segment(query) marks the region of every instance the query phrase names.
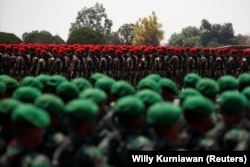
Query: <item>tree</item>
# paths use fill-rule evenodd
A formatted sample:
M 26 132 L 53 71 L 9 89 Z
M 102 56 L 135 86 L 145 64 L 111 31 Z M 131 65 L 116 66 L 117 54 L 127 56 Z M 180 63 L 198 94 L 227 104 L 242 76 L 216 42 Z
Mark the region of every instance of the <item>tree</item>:
M 131 45 L 132 43 L 133 37 L 134 39 L 134 31 L 133 33 L 134 28 L 134 24 L 126 24 L 122 25 L 118 30 L 117 33 L 121 43 L 123 44 L 127 44 Z
M 85 27 L 72 31 L 67 41 L 68 44 L 72 44 L 76 43 L 83 44 L 106 44 L 104 36 L 99 32 L 97 32 L 87 27 Z
M 74 31 L 81 28 L 86 27 L 87 27 L 104 35 L 105 39 L 108 39 L 111 34 L 111 30 L 112 26 L 113 25 L 112 20 L 108 19 L 106 12 L 105 14 L 105 9 L 102 4 L 96 3 L 95 6 L 89 8 L 85 7 L 80 11 L 78 12 L 75 23 L 71 23 L 70 34 Z
M 170 37 L 168 45 L 175 46 L 190 46 L 188 47 L 200 46 L 200 37 L 201 31 L 197 28 L 192 26 L 188 26 L 190 27 L 183 28 L 180 34 L 175 33 Z
M 164 31 L 163 31 L 159 29 L 163 26 L 159 23 L 158 22 L 157 17 L 155 13 L 156 12 L 152 12 L 152 16 L 141 18 L 137 21 L 134 27 L 134 37 L 132 43 L 134 45 L 150 45 L 157 46 L 159 45 L 161 40 L 163 39 Z
M 211 45 L 211 43 L 220 45 L 224 45 L 237 44 L 237 40 L 235 39 L 233 27 L 232 23 L 216 24 L 212 24 L 207 21 L 208 20 L 203 19 L 201 22 L 200 31 L 201 29 L 201 43 L 204 47 L 205 46 Z
M 62 38 L 57 35 L 55 36 L 51 36 L 53 35 L 49 32 L 44 30 L 42 31 L 33 31 L 29 33 L 25 32 L 22 36 L 23 39 L 25 43 L 40 43 L 47 44 L 54 43 L 58 44 L 61 43 L 65 43 Z
M 14 34 L 12 33 L 0 32 L 0 43 L 13 44 L 18 44 L 22 42 L 22 40 Z
M 242 35 L 240 34 L 236 36 L 236 39 L 240 45 L 250 45 L 250 35 Z

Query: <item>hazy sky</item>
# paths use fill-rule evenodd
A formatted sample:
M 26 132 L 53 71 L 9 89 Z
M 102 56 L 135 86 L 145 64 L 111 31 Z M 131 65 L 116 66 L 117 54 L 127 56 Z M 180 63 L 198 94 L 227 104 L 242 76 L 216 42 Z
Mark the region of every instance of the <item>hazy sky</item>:
M 250 0 L 0 0 L 0 31 L 13 33 L 21 38 L 22 34 L 25 32 L 30 32 L 34 30 L 46 30 L 50 32 L 54 35 L 58 35 L 67 41 L 70 23 L 74 22 L 78 11 L 85 7 L 90 7 L 94 6 L 96 2 L 103 4 L 109 19 L 113 21 L 112 31 L 117 31 L 120 26 L 126 23 L 135 23 L 140 18 L 149 16 L 154 10 L 158 18 L 158 21 L 163 25 L 162 30 L 164 30 L 164 38 L 163 42 L 167 42 L 170 36 L 175 32 L 179 33 L 182 28 L 189 26 L 200 26 L 201 20 L 206 19 L 212 24 L 217 23 L 222 24 L 228 22 L 232 23 L 235 31 L 235 35 L 240 34 L 250 34 Z

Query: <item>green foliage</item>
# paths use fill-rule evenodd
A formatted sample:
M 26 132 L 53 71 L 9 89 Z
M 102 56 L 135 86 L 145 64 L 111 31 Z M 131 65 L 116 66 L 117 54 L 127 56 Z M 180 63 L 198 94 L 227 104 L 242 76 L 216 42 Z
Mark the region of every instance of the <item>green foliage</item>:
M 50 32 L 46 31 L 42 30 L 44 31 L 33 31 L 29 33 L 25 32 L 22 36 L 23 39 L 25 43 L 40 43 L 47 44 L 54 43 L 58 44 L 61 43 L 65 43 L 63 39 L 57 35 L 56 36 L 52 36 L 52 34 Z
M 67 41 L 68 44 L 72 44 L 76 43 L 83 44 L 106 44 L 104 36 L 100 33 L 93 30 L 87 27 L 83 27 L 83 28 L 78 29 L 71 32 Z
M 111 33 L 111 29 L 112 25 L 113 25 L 112 20 L 108 19 L 106 12 L 105 14 L 105 9 L 102 4 L 96 3 L 95 6 L 89 8 L 85 7 L 80 11 L 78 12 L 76 20 L 74 23 L 71 23 L 70 34 L 74 31 L 81 28 L 86 27 L 87 27 L 95 31 L 97 31 L 104 35 L 105 38 L 108 42 L 108 40 L 110 37 Z
M 13 44 L 18 44 L 22 42 L 22 40 L 14 34 L 12 33 L 0 32 L 0 43 Z
M 161 40 L 163 39 L 164 31 L 160 30 L 160 29 L 162 26 L 158 21 L 157 17 L 155 13 L 156 12 L 152 12 L 152 15 L 147 18 L 148 17 L 141 18 L 137 21 L 134 27 L 134 37 L 132 43 L 134 45 L 150 45 L 157 46 L 159 45 Z
M 134 24 L 125 24 L 123 25 L 118 29 L 117 34 L 120 40 L 120 41 L 122 44 L 126 44 L 131 45 L 132 43 L 132 41 L 134 37 L 134 31 L 133 33 L 134 28 Z
M 190 26 L 182 29 L 182 30 L 179 34 L 175 33 L 170 37 L 168 45 L 175 46 L 187 46 L 194 47 L 192 46 L 211 47 L 216 47 L 224 45 L 240 44 L 238 38 L 234 36 L 234 32 L 232 23 L 216 24 L 212 24 L 207 21 L 207 20 L 203 19 L 199 28 Z

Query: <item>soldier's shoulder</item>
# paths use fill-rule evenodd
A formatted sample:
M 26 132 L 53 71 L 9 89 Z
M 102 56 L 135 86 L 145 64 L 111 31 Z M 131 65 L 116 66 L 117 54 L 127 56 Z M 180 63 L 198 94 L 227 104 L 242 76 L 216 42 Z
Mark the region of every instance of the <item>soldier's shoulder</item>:
M 22 161 L 22 166 L 26 166 L 39 167 L 52 167 L 52 166 L 48 157 L 42 154 L 34 153 L 29 153 L 25 155 Z
M 90 166 L 97 166 L 101 167 L 108 166 L 107 159 L 107 157 L 103 155 L 101 151 L 98 147 L 90 145 L 85 145 L 81 147 L 77 152 L 74 159 L 75 161 L 74 163 L 78 165 L 79 166 L 83 165 Z
M 153 143 L 153 141 L 148 138 L 144 136 L 138 136 L 133 139 L 127 144 L 127 148 L 130 150 L 146 150 L 152 147 Z

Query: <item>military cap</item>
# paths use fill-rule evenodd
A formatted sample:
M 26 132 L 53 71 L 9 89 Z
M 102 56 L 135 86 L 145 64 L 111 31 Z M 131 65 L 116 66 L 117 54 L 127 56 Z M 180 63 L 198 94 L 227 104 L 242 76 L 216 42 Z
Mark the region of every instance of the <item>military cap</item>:
M 65 81 L 61 83 L 56 87 L 56 94 L 63 99 L 75 99 L 79 97 L 79 92 L 80 94 L 79 88 L 74 84 L 68 81 Z
M 245 144 L 246 144 L 247 139 L 249 138 L 249 134 L 248 131 L 242 129 L 234 128 L 226 132 L 223 138 L 223 147 L 228 150 L 241 151 L 245 150 L 246 148 Z
M 238 78 L 239 84 L 239 91 L 242 91 L 245 87 L 250 86 L 250 74 L 248 73 L 244 73 L 240 74 Z
M 179 98 L 182 103 L 186 98 L 195 96 L 199 95 L 198 96 L 202 94 L 197 90 L 193 88 L 185 88 L 181 93 L 180 91 Z
M 175 82 L 168 78 L 162 78 L 159 83 L 163 91 L 165 89 L 172 91 L 175 95 L 178 95 L 179 91 L 177 87 Z
M 137 97 L 133 96 L 127 96 L 120 98 L 116 103 L 114 109 L 115 112 L 119 114 L 123 114 L 128 115 L 132 117 L 139 117 L 144 114 L 145 107 L 143 101 Z
M 161 94 L 162 90 L 161 91 L 161 86 L 155 81 L 151 79 L 147 78 L 143 78 L 145 79 L 141 79 L 138 84 L 138 90 L 149 89 L 150 89 L 160 94 Z
M 14 108 L 16 108 L 18 105 L 23 104 L 21 102 L 12 98 L 7 98 L 9 99 L 5 99 L 1 100 L 0 107 L 0 113 L 7 114 L 12 112 Z
M 31 87 L 26 86 L 24 87 L 19 87 L 18 90 L 17 88 L 13 94 L 13 98 L 22 102 L 27 103 L 33 103 L 35 99 L 41 95 L 42 94 L 41 91 L 38 90 L 38 89 Z
M 106 103 L 107 99 L 107 95 L 106 94 L 103 90 L 96 88 L 91 88 L 87 89 L 81 92 L 80 94 L 80 98 L 83 99 L 87 99 L 92 101 L 98 104 L 101 104 Z
M 1 81 L 6 78 L 10 78 L 8 77 L 10 76 L 4 74 L 0 75 L 0 81 Z
M 64 102 L 58 97 L 52 94 L 44 94 L 42 95 L 37 98 L 36 99 L 34 103 L 34 105 L 45 110 L 46 111 L 50 114 L 53 115 L 60 115 L 65 111 Z
M 239 85 L 239 81 L 234 76 L 230 75 L 226 75 L 224 76 L 220 76 L 222 77 L 218 78 L 217 82 L 218 82 L 220 88 L 220 92 L 226 91 L 229 90 L 237 90 Z
M 35 78 L 40 81 L 43 85 L 45 88 L 47 86 L 51 76 L 46 74 L 41 74 L 35 77 Z
M 6 85 L 2 82 L 0 80 L 0 94 L 4 94 L 4 93 L 6 90 Z
M 163 101 L 162 96 L 157 93 L 154 91 L 150 89 L 144 89 L 139 91 L 134 95 L 139 98 L 144 102 L 145 106 L 149 106 L 155 103 Z
M 242 94 L 249 100 L 250 100 L 250 86 L 249 86 L 245 88 L 244 88 L 241 93 Z
M 118 81 L 117 81 L 112 85 L 111 89 L 111 93 L 117 98 L 119 98 L 127 95 L 131 95 L 135 94 L 136 90 L 135 89 L 131 84 L 126 81 L 122 80 Z
M 185 87 L 190 87 L 195 88 L 197 83 L 201 78 L 201 76 L 200 76 L 196 73 L 187 73 L 189 74 L 185 75 L 184 80 Z
M 30 104 L 22 104 L 15 108 L 13 112 L 12 113 L 11 118 L 14 123 L 28 123 L 34 126 L 35 127 L 39 128 L 43 128 L 49 125 L 50 121 L 50 117 L 47 112 Z
M 83 78 L 73 78 L 75 79 L 71 80 L 72 83 L 76 85 L 79 89 L 80 91 L 90 88 L 92 88 L 92 85 L 91 84 L 87 79 Z
M 215 111 L 215 105 L 208 99 L 202 96 L 193 96 L 186 98 L 183 102 L 182 107 L 185 113 L 186 109 L 187 110 L 192 113 L 196 115 L 205 116 L 209 115 L 213 112 Z
M 36 88 L 41 91 L 42 91 L 44 86 L 43 85 L 39 80 L 34 77 L 28 76 L 27 76 L 24 78 L 23 79 L 20 84 L 21 87 L 26 86 L 28 86 Z
M 104 74 L 100 73 L 97 72 L 93 74 L 90 76 L 90 83 L 91 81 L 92 85 L 95 85 L 95 82 L 99 79 L 104 77 L 108 77 Z
M 11 77 L 4 77 L 3 79 L 2 77 L 2 81 L 6 86 L 7 91 L 9 89 L 15 89 L 19 87 L 19 85 L 18 81 Z
M 115 83 L 115 80 L 109 77 L 105 77 L 98 79 L 95 83 L 95 88 L 97 88 L 101 89 L 106 92 L 110 92 L 111 90 L 112 85 Z
M 56 87 L 60 84 L 65 81 L 66 81 L 68 80 L 64 77 L 60 75 L 54 75 L 50 77 L 47 83 L 48 86 L 52 87 Z
M 160 103 L 156 103 L 149 107 L 146 118 L 148 123 L 152 125 L 161 126 L 169 126 L 174 124 L 179 121 L 180 118 L 182 113 L 182 109 L 178 106 L 174 105 L 173 103 L 167 102 L 158 102 Z
M 150 74 L 145 77 L 153 80 L 158 83 L 161 79 L 161 76 L 157 74 Z
M 70 116 L 86 121 L 96 121 L 98 117 L 99 113 L 99 109 L 97 105 L 97 104 L 92 101 L 84 99 L 77 99 L 70 101 L 66 106 L 66 113 Z
M 245 112 L 248 106 L 248 101 L 246 97 L 245 96 L 234 91 L 224 91 L 220 96 L 218 100 L 218 102 L 223 112 L 224 111 L 234 113 L 240 113 Z
M 215 80 L 208 78 L 204 78 L 200 80 L 199 80 L 196 86 L 196 89 L 202 94 L 207 97 L 211 98 L 216 97 L 216 96 L 219 92 L 220 88 L 219 90 L 219 86 L 218 84 Z

